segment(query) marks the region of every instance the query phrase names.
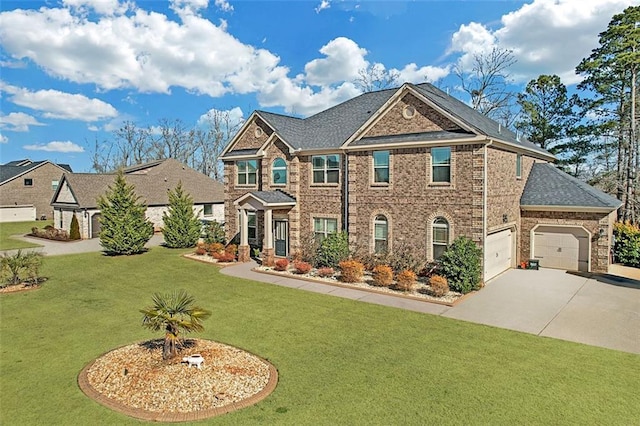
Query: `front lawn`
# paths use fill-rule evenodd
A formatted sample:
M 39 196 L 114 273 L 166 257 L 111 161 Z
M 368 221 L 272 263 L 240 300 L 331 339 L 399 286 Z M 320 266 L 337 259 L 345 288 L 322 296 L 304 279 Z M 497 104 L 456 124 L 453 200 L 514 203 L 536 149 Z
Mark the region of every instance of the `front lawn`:
M 0 295 L 1 377 L 0 425 L 61 424 L 140 424 L 89 399 L 77 387 L 77 373 L 89 362 L 106 351 L 140 340 L 162 337 L 142 328 L 140 309 L 150 304 L 152 292 L 183 288 L 193 295 L 200 305 L 214 312 L 205 323 L 206 332 L 195 335 L 240 347 L 268 359 L 278 368 L 280 381 L 274 393 L 260 404 L 199 424 L 493 424 L 635 424 L 640 415 L 637 399 L 640 356 L 438 317 L 223 276 L 215 266 L 181 258 L 178 251 L 157 247 L 142 255 L 126 257 L 106 257 L 98 253 L 44 258 L 43 275 L 50 277 L 42 288 L 29 292 Z
M 28 222 L 9 222 L 0 224 L 0 250 L 20 249 L 25 248 L 40 247 L 40 245 L 12 238 L 9 238 L 13 235 L 24 235 L 31 232 L 32 227 L 44 228 L 44 227 L 53 223 L 50 221 L 32 221 Z

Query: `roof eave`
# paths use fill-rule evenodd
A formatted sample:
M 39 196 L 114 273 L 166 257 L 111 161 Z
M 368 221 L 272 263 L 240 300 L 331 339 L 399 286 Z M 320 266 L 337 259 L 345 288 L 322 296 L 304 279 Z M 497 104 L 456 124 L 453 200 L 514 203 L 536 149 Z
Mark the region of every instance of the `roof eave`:
M 350 146 L 344 148 L 345 151 L 362 151 L 374 149 L 395 148 L 407 148 L 422 147 L 446 145 L 463 145 L 471 143 L 487 143 L 488 139 L 481 135 L 476 135 L 472 137 L 456 139 L 447 139 L 423 141 L 407 142 L 401 142 L 378 144 L 373 144 Z
M 540 211 L 563 212 L 593 213 L 610 213 L 617 210 L 621 206 L 615 207 L 607 207 L 603 206 L 599 207 L 589 206 L 580 206 L 546 205 L 521 205 L 520 209 L 524 211 Z
M 496 146 L 505 148 L 513 151 L 526 153 L 530 156 L 538 158 L 550 162 L 554 162 L 558 159 L 552 154 L 546 153 L 511 142 L 501 139 L 491 138 L 492 146 L 496 147 Z

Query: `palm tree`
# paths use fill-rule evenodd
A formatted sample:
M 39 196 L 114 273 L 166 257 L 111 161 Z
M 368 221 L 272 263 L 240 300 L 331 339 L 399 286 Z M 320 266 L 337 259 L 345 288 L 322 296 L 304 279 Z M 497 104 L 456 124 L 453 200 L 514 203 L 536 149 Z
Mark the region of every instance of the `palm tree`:
M 182 331 L 186 333 L 197 331 L 204 331 L 202 321 L 210 316 L 211 312 L 194 305 L 194 298 L 182 290 L 166 294 L 155 293 L 153 296 L 153 306 L 139 311 L 144 314 L 143 321 L 143 326 L 152 330 L 157 331 L 164 329 L 165 335 L 163 353 L 163 360 L 174 358 L 177 354 L 177 345 L 179 341 L 179 332 Z

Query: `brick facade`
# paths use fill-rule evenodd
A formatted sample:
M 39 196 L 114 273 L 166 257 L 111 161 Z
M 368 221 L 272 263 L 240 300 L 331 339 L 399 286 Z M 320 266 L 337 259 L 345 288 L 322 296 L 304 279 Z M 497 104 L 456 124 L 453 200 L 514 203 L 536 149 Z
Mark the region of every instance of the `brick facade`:
M 0 186 L 0 204 L 5 205 L 28 205 L 33 204 L 36 209 L 36 217 L 39 219 L 43 216 L 50 220 L 53 218 L 53 209 L 50 204 L 54 195 L 55 190 L 52 184 L 54 181 L 58 182 L 61 180 L 63 173 L 67 171 L 52 163 L 48 162 Z M 31 179 L 32 185 L 27 187 L 25 184 L 25 179 Z

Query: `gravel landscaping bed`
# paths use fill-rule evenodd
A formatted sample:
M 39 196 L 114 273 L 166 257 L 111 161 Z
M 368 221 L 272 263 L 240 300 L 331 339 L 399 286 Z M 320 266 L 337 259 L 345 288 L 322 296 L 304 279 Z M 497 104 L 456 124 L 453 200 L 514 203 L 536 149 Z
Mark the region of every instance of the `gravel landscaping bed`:
M 273 389 L 256 398 L 267 387 L 274 388 L 277 374 L 272 366 L 262 359 L 243 350 L 212 341 L 195 339 L 188 339 L 178 357 L 170 361 L 162 360 L 162 339 L 125 346 L 111 351 L 100 357 L 80 374 L 85 374 L 87 384 L 102 398 L 131 409 L 162 414 L 205 412 L 232 405 L 233 409 L 248 405 L 241 402 L 252 398 L 254 403 L 266 397 Z M 205 360 L 200 369 L 182 362 L 182 358 L 193 354 L 200 354 Z

